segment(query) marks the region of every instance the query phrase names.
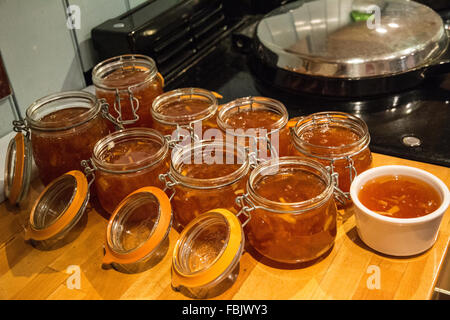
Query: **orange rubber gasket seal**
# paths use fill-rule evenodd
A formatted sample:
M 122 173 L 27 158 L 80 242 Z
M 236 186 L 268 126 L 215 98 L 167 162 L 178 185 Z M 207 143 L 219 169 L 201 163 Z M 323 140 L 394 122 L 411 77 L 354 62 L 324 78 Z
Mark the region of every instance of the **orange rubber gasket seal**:
M 43 240 L 48 240 L 62 231 L 71 223 L 85 202 L 89 190 L 87 180 L 84 174 L 80 171 L 75 170 L 67 173 L 52 181 L 39 196 L 31 210 L 29 227 L 26 232 L 25 238 L 42 241 Z M 57 220 L 48 227 L 43 229 L 36 229 L 33 227 L 34 215 L 38 205 L 42 198 L 50 188 L 51 188 L 60 180 L 69 175 L 74 177 L 76 181 L 75 195 L 74 195 L 71 203 L 59 217 Z
M 179 270 L 176 264 L 172 262 L 172 277 L 178 285 L 180 285 L 191 288 L 204 286 L 210 283 L 216 279 L 227 270 L 235 258 L 240 249 L 243 238 L 243 233 L 241 223 L 235 214 L 225 209 L 213 209 L 201 215 L 189 223 L 180 235 L 180 237 L 175 246 L 174 250 L 174 254 L 178 252 L 181 241 L 189 231 L 189 229 L 195 225 L 197 220 L 209 214 L 220 214 L 225 218 L 229 225 L 230 234 L 227 246 L 224 251 L 214 264 L 208 268 L 199 272 L 188 275 Z
M 137 262 L 145 257 L 155 249 L 161 242 L 164 238 L 171 224 L 172 210 L 170 200 L 164 191 L 156 187 L 143 187 L 133 192 L 124 199 L 120 203 L 114 211 L 108 223 L 106 234 L 105 255 L 103 259 L 103 264 L 110 264 L 114 262 L 121 264 L 129 264 Z M 118 253 L 109 247 L 109 243 L 111 243 L 110 235 L 113 222 L 124 206 L 130 199 L 134 195 L 140 193 L 149 193 L 157 198 L 160 208 L 160 213 L 159 220 L 152 234 L 141 246 L 136 249 L 126 253 Z
M 17 205 L 17 201 L 23 188 L 23 183 L 25 163 L 25 138 L 23 134 L 19 132 L 14 137 L 16 148 L 15 164 L 12 184 L 10 188 L 10 193 L 8 199 L 11 205 Z

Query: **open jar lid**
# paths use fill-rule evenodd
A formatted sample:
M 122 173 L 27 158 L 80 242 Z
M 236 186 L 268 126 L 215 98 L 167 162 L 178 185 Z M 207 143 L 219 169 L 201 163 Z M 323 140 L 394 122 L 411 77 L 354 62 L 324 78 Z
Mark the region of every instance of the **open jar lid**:
M 36 201 L 31 211 L 28 228 L 26 229 L 25 239 L 29 239 L 41 241 L 51 239 L 63 234 L 74 227 L 84 213 L 89 199 L 89 186 L 85 175 L 80 171 L 75 170 L 67 173 L 55 179 L 45 188 Z
M 261 45 L 259 49 L 266 52 L 262 56 L 276 58 L 271 60 L 277 67 L 302 74 L 341 78 L 355 78 L 391 75 L 408 71 L 428 64 L 441 55 L 448 47 L 448 40 L 443 21 L 439 15 L 429 7 L 412 1 L 402 0 L 315 0 L 313 1 L 297 1 L 277 9 L 261 20 L 257 27 L 256 36 Z
M 172 286 L 177 287 L 183 286 L 190 288 L 200 287 L 220 281 L 237 265 L 243 252 L 245 239 L 242 226 L 237 216 L 225 209 L 215 209 L 202 214 L 188 224 L 181 234 L 179 239 L 176 244 L 174 249 L 172 269 Z
M 10 142 L 8 146 L 6 157 L 5 168 L 4 183 L 5 197 L 9 199 L 10 204 L 15 205 L 19 204 L 26 196 L 28 192 L 30 183 L 32 159 L 31 148 L 31 144 L 29 138 L 19 131 Z
M 170 230 L 172 219 L 172 214 L 170 201 L 166 194 L 161 189 L 154 187 L 145 187 L 135 191 L 126 197 L 118 206 L 115 210 L 107 226 L 105 250 L 105 255 L 103 259 L 104 264 L 118 263 L 119 264 L 129 264 L 138 262 L 150 256 L 153 252 L 165 238 Z

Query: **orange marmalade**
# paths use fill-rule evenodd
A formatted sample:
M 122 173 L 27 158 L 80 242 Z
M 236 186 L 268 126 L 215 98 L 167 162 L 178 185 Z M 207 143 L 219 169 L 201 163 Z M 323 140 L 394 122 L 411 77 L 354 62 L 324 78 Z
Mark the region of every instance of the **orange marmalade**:
M 246 231 L 250 244 L 261 254 L 269 259 L 283 263 L 296 263 L 314 260 L 324 254 L 333 245 L 336 234 L 336 207 L 333 196 L 333 188 L 331 182 L 331 178 L 325 168 L 316 162 L 298 157 L 281 157 L 279 164 L 271 160 L 263 163 L 254 169 L 250 176 L 247 190 L 248 196 L 255 208 L 250 214 L 250 219 L 246 226 Z
M 362 204 L 369 209 L 382 215 L 395 218 L 414 218 L 424 216 L 433 212 L 441 205 L 442 200 L 437 190 L 427 183 L 419 179 L 409 176 L 398 175 L 400 176 L 389 175 L 375 178 L 362 186 L 360 191 L 358 197 Z
M 366 170 L 371 166 L 372 160 L 371 152 L 368 147 L 370 138 L 366 124 L 360 119 L 349 114 L 337 112 L 326 112 L 311 115 L 300 120 L 294 127 L 291 148 L 291 154 L 305 156 L 309 157 L 327 166 L 333 165 L 333 170 L 338 173 L 339 188 L 345 192 L 349 192 L 351 183 L 355 176 Z
M 161 79 L 157 74 L 157 69 L 153 60 L 149 57 L 138 55 L 125 55 L 119 57 L 108 59 L 98 64 L 93 71 L 93 79 L 96 89 L 96 94 L 98 98 L 105 98 L 109 106 L 109 113 L 116 119 L 120 117 L 118 111 L 121 111 L 120 121 L 126 128 L 131 127 L 152 127 L 153 122 L 150 111 L 153 101 L 157 96 L 163 93 L 163 84 Z M 111 130 L 114 129 L 111 123 Z M 133 109 L 137 109 L 134 114 Z
M 167 142 L 161 134 L 154 130 L 143 128 L 135 128 L 131 129 L 127 129 L 113 133 L 98 142 L 94 149 L 93 162 L 98 170 L 95 173 L 95 185 L 98 198 L 101 205 L 110 215 L 117 206 L 124 198 L 137 189 L 147 186 L 155 186 L 163 189 L 163 184 L 159 179 L 159 175 L 167 171 L 169 164 L 169 154 Z
M 39 170 L 39 175 L 42 181 L 46 185 L 56 178 L 72 170 L 82 170 L 81 161 L 90 157 L 95 143 L 110 132 L 106 122 L 100 114 L 100 105 L 94 95 L 83 92 L 60 93 L 43 98 L 35 102 L 27 111 L 27 121 L 31 130 L 32 147 L 34 160 Z M 61 105 L 66 107 L 61 109 Z

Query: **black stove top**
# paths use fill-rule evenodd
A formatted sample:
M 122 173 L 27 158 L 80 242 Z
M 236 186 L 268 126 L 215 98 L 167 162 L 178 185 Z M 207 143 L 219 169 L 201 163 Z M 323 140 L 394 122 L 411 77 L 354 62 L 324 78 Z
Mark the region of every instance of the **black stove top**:
M 365 120 L 368 125 L 371 136 L 371 150 L 375 152 L 450 167 L 450 75 L 443 76 L 430 79 L 421 86 L 410 91 L 359 100 L 338 99 L 314 96 L 294 95 L 277 90 L 257 79 L 252 75 L 246 55 L 235 48 L 231 36 L 220 42 L 211 53 L 187 71 L 181 73 L 167 85 L 167 90 L 184 87 L 200 87 L 218 92 L 224 97 L 221 103 L 225 103 L 240 97 L 251 96 L 264 96 L 273 98 L 283 102 L 289 111 L 290 117 L 305 115 L 316 112 L 338 110 L 354 114 Z

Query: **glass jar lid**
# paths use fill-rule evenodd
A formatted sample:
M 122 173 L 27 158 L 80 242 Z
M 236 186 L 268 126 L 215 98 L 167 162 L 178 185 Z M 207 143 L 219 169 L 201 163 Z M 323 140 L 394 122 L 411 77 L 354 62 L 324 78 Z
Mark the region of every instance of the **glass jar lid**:
M 58 236 L 73 227 L 79 220 L 84 213 L 89 199 L 89 186 L 85 176 L 82 172 L 74 170 L 67 173 L 54 180 L 45 188 L 36 201 L 31 211 L 28 227 L 26 231 L 25 238 L 39 241 L 48 240 Z
M 227 210 L 223 209 L 215 209 L 202 214 L 188 224 L 181 234 L 179 239 L 176 244 L 174 250 L 172 268 L 172 286 L 177 287 L 182 286 L 190 288 L 199 287 L 221 281 L 237 264 L 243 252 L 245 239 L 243 229 L 239 220 L 234 214 Z
M 109 264 L 113 263 L 126 264 L 134 263 L 146 258 L 151 254 L 166 237 L 171 228 L 172 214 L 170 201 L 166 194 L 160 189 L 155 187 L 144 187 L 128 195 L 118 206 L 115 210 L 108 224 L 106 236 L 105 255 L 103 259 L 103 264 Z
M 215 115 L 218 108 L 218 104 L 216 96 L 220 96 L 210 91 L 199 88 L 183 88 L 167 92 L 159 96 L 154 100 L 151 111 L 153 119 L 163 124 L 175 126 L 185 126 L 195 121 L 200 121 L 208 119 Z
M 18 205 L 25 198 L 28 193 L 30 183 L 31 175 L 32 156 L 31 151 L 31 144 L 28 135 L 18 132 L 8 145 L 5 164 L 4 179 L 4 188 L 5 196 L 12 205 Z
M 260 43 L 259 47 L 262 57 L 277 57 L 267 62 L 276 63 L 277 67 L 302 74 L 340 78 L 355 78 L 391 75 L 412 70 L 430 63 L 444 52 L 449 44 L 442 18 L 429 7 L 412 1 L 402 0 L 315 0 L 313 1 L 297 1 L 277 9 L 261 20 L 257 27 L 256 36 Z

